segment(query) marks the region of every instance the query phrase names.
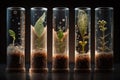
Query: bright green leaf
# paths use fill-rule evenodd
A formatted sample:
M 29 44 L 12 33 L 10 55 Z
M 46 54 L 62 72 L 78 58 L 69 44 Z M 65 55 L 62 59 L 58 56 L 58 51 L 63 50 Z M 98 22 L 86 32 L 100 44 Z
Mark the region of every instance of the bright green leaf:
M 64 35 L 62 29 L 59 29 L 59 32 L 58 30 L 57 34 L 60 41 L 62 39 Z
M 10 36 L 13 38 L 13 46 L 16 38 L 15 36 L 16 36 L 14 31 L 10 29 L 9 28 L 9 32 L 8 30 Z
M 44 12 L 43 15 L 39 18 L 35 24 L 34 29 L 35 27 L 35 31 L 37 34 L 39 38 L 44 30 L 44 26 L 43 23 L 45 20 L 45 18 L 46 16 Z
M 78 14 L 78 22 L 77 22 L 80 32 L 82 36 L 83 37 L 87 31 L 88 21 L 88 17 L 85 11 L 84 10 L 80 10 Z
M 13 30 L 9 29 L 9 34 L 13 39 L 13 40 L 17 39 L 15 37 L 15 32 Z

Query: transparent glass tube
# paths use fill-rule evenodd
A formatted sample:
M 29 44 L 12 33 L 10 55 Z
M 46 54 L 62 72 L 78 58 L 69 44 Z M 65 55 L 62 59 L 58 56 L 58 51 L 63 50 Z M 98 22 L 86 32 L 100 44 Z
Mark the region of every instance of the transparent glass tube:
M 41 7 L 35 7 L 31 8 L 31 26 L 30 24 L 31 30 L 31 59 L 30 64 L 31 62 L 30 67 L 31 65 L 30 71 L 33 72 L 46 72 L 47 70 L 47 8 Z
M 7 10 L 7 69 L 5 69 L 9 72 L 10 71 L 11 73 L 11 71 L 15 72 L 13 71 L 24 72 L 25 70 L 25 9 L 21 7 L 8 7 Z
M 91 9 L 88 7 L 77 7 L 79 8 L 75 8 L 75 70 L 90 70 L 91 64 L 91 57 L 90 50 L 91 52 L 90 47 L 90 41 L 91 37 L 90 36 L 91 20 Z
M 62 71 L 63 70 L 68 71 L 69 63 L 69 9 L 64 7 L 55 7 L 57 8 L 53 8 L 53 28 L 52 30 L 53 34 L 52 32 L 53 37 L 52 42 L 52 59 L 53 61 L 52 60 L 53 64 L 52 67 L 54 71 L 60 71 L 58 70 Z
M 109 70 L 107 69 L 112 70 L 113 66 L 113 8 L 111 7 L 97 7 L 99 8 L 95 8 L 95 66 L 96 70 L 100 70 L 100 69 L 102 70 L 103 69 L 107 70 Z

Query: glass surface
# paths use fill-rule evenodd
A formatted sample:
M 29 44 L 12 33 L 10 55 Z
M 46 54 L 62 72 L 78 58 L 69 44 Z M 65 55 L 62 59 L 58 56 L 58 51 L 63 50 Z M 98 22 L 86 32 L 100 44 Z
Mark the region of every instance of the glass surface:
M 31 30 L 31 63 L 30 61 L 31 65 L 30 63 L 31 67 L 30 70 L 34 72 L 45 71 L 47 70 L 47 8 L 41 7 L 35 7 L 31 8 L 31 26 L 30 24 Z
M 68 70 L 69 64 L 69 9 L 64 7 L 55 7 L 57 8 L 53 8 L 53 23 L 52 36 L 53 34 L 52 43 L 52 61 L 53 59 L 52 63 L 53 62 L 52 68 L 53 66 L 53 70 Z
M 90 69 L 91 61 L 90 47 L 91 45 L 90 46 L 90 41 L 91 37 L 90 36 L 91 20 L 91 9 L 87 7 L 77 7 L 79 8 L 75 8 L 75 70 L 88 70 Z
M 7 71 L 25 71 L 25 9 L 21 7 L 8 7 L 7 10 Z
M 111 7 L 97 7 L 99 8 L 95 8 L 95 65 L 96 69 L 112 69 L 113 67 L 113 8 Z

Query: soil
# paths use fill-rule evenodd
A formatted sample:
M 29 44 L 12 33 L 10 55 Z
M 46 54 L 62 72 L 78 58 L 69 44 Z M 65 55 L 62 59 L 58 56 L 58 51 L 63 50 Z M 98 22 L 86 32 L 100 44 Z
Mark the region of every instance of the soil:
M 7 68 L 24 68 L 25 66 L 25 58 L 23 54 L 24 53 L 22 53 L 18 51 L 14 52 L 16 53 L 8 53 L 7 56 Z
M 32 68 L 46 68 L 47 66 L 47 55 L 45 51 L 43 50 L 37 50 L 33 52 L 31 58 Z
M 53 67 L 56 69 L 63 69 L 68 68 L 68 57 L 65 55 L 55 55 L 53 58 L 53 64 L 54 62 Z
M 76 64 L 76 69 L 85 69 L 90 67 L 90 56 L 87 54 L 83 55 L 85 54 L 78 54 L 80 55 L 76 55 L 76 62 L 75 66 Z
M 97 53 L 96 56 L 96 68 L 104 69 L 108 69 L 113 68 L 113 54 L 111 53 Z

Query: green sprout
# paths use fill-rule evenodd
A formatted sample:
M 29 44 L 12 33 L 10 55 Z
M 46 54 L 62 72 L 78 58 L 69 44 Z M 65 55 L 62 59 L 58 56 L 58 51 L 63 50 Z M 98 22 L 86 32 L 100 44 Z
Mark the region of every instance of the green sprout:
M 43 39 L 41 39 L 42 34 L 44 30 L 44 24 L 43 24 L 45 20 L 46 15 L 45 12 L 44 12 L 41 17 L 37 20 L 34 26 L 35 31 L 37 35 L 36 44 L 38 48 L 42 47 L 43 43 Z
M 98 49 L 104 52 L 105 50 L 109 50 L 109 48 L 105 45 L 109 42 L 104 40 L 106 39 L 105 38 L 111 34 L 109 34 L 105 35 L 105 31 L 107 30 L 107 27 L 104 26 L 108 23 L 104 20 L 99 20 L 98 22 L 99 28 L 102 33 L 102 36 L 98 39 L 99 41 L 98 42 L 100 43 L 101 47 L 97 47 L 100 48 Z
M 9 30 L 9 34 L 13 39 L 13 46 L 14 44 L 16 39 L 15 35 L 16 36 L 14 31 L 10 29 Z
M 41 37 L 42 32 L 44 31 L 44 27 L 43 23 L 45 20 L 45 16 L 46 18 L 45 11 L 42 16 L 39 18 L 35 24 L 34 29 L 35 27 L 35 32 L 36 32 L 38 37 Z
M 81 53 L 85 53 L 85 47 L 87 43 L 87 41 L 86 41 L 88 38 L 87 31 L 88 21 L 88 17 L 85 11 L 84 10 L 80 10 L 78 13 L 78 20 L 77 24 L 82 38 L 81 42 L 80 40 L 79 43 L 81 45 L 82 49 Z
M 61 42 L 63 37 L 64 36 L 63 31 L 61 28 L 60 28 L 58 32 L 57 33 L 58 38 Z
M 59 49 L 58 47 L 59 52 L 63 53 L 62 52 L 64 51 L 65 47 L 64 41 L 63 40 L 64 34 L 62 29 L 60 28 L 57 33 L 58 41 L 58 45 Z

